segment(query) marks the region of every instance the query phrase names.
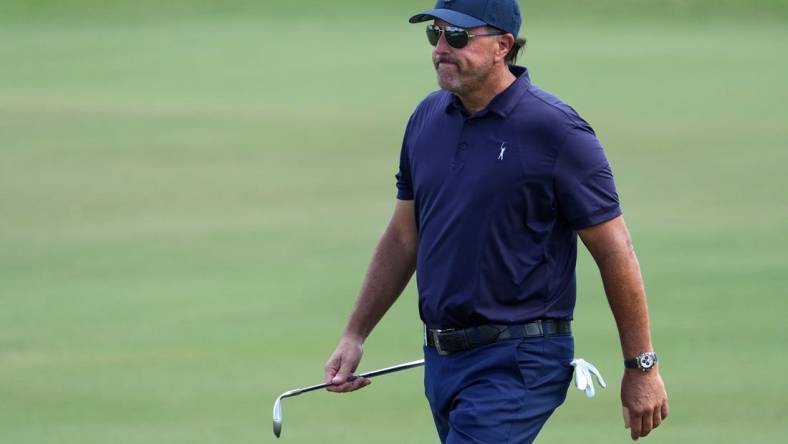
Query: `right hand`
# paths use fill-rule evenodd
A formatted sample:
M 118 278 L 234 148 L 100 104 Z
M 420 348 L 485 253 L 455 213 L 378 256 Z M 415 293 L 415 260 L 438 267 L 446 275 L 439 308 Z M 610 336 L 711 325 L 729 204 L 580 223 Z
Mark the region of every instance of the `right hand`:
M 621 389 L 621 394 L 624 416 L 625 428 L 630 428 L 632 441 L 648 435 L 652 430 L 660 425 L 668 415 L 668 401 L 664 383 L 658 372 L 658 366 L 645 373 L 635 369 L 626 369 L 622 380 Z
M 336 349 L 325 365 L 325 384 L 332 384 L 326 388 L 329 391 L 343 393 L 354 391 L 369 385 L 372 382 L 367 378 L 359 377 L 353 378 L 353 372 L 355 372 L 363 354 L 363 350 L 362 341 L 356 339 L 343 337 L 340 341 Z

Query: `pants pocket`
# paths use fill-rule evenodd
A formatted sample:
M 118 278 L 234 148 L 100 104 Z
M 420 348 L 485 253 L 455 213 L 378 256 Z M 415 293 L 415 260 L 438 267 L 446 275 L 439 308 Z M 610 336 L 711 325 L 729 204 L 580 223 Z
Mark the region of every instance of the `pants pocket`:
M 517 362 L 525 387 L 530 390 L 548 384 L 557 384 L 568 383 L 571 379 L 573 370 L 570 364 L 574 354 L 574 344 L 572 336 L 550 336 L 552 337 L 526 338 L 518 344 L 517 353 Z

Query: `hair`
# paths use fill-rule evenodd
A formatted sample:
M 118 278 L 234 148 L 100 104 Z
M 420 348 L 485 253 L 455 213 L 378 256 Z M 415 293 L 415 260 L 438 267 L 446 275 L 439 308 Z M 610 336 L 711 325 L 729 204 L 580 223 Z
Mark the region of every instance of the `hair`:
M 514 43 L 512 47 L 505 57 L 505 62 L 509 65 L 514 65 L 519 54 L 521 50 L 525 47 L 526 43 L 526 38 L 516 38 Z

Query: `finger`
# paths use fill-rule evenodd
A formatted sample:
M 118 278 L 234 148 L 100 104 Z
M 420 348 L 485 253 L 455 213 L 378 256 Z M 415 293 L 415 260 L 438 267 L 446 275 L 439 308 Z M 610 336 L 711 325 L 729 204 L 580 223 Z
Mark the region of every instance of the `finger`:
M 629 414 L 630 424 L 631 439 L 636 440 L 641 436 L 642 426 L 642 417 L 636 413 L 630 410 L 630 416 Z
M 370 380 L 366 378 L 358 378 L 349 383 L 351 384 L 350 391 L 355 391 L 367 386 L 367 385 L 371 384 L 371 380 Z
M 593 375 L 595 375 L 600 385 L 604 388 L 606 388 L 606 384 L 601 374 L 598 369 L 594 366 L 590 364 L 588 364 L 588 368 Z
M 655 408 L 652 416 L 653 428 L 656 428 L 661 424 L 662 420 L 661 409 L 659 408 Z
M 350 379 L 355 368 L 351 368 L 347 361 L 348 360 L 344 360 L 340 366 L 339 370 L 337 371 L 335 376 L 331 379 L 331 383 L 336 385 L 337 384 L 341 384 L 346 382 Z
M 593 380 L 587 368 L 583 368 L 583 372 L 587 380 L 587 386 L 585 391 L 587 398 L 591 398 L 595 396 L 595 388 L 593 382 Z
M 586 386 L 587 386 L 587 382 L 584 371 L 582 366 L 576 366 L 575 369 L 575 381 L 576 387 L 580 390 L 585 390 Z
M 669 412 L 669 408 L 667 400 L 665 400 L 662 405 L 661 408 L 661 416 L 662 420 L 666 419 L 668 416 Z
M 357 378 L 355 375 L 351 375 L 344 381 L 340 383 L 334 383 L 327 387 L 328 390 L 340 393 L 344 393 L 350 391 L 352 391 L 353 383 Z
M 647 436 L 653 428 L 653 410 L 642 415 L 642 425 L 641 432 L 640 436 L 643 437 Z
M 326 384 L 330 384 L 332 379 L 334 378 L 340 366 L 337 358 L 332 355 L 326 363 L 324 367 L 324 381 Z
M 371 380 L 364 378 L 356 378 L 340 384 L 328 386 L 327 389 L 329 391 L 339 393 L 346 393 L 354 391 L 364 387 L 370 384 Z
M 591 372 L 598 375 L 599 373 L 598 369 L 593 365 L 587 361 L 584 363 L 586 368 Z
M 327 391 L 338 393 L 342 393 L 346 391 L 345 390 L 344 384 L 340 384 L 338 385 L 328 385 L 326 388 Z
M 631 428 L 630 427 L 629 412 L 628 408 L 624 406 L 622 409 L 623 416 L 625 429 Z
M 335 384 L 329 385 L 329 386 L 325 388 L 329 391 L 337 393 L 345 393 L 351 391 L 353 386 L 353 382 L 343 382 L 345 383 Z

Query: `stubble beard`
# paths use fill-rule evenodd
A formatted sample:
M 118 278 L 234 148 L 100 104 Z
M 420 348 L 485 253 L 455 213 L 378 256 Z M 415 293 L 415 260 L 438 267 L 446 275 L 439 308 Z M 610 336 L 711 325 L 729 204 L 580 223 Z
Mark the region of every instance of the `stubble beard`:
M 457 95 L 462 96 L 483 86 L 491 73 L 490 67 L 480 67 L 472 71 L 463 68 L 458 64 L 451 60 L 444 61 L 440 59 L 434 62 L 436 72 L 437 82 L 440 88 Z

